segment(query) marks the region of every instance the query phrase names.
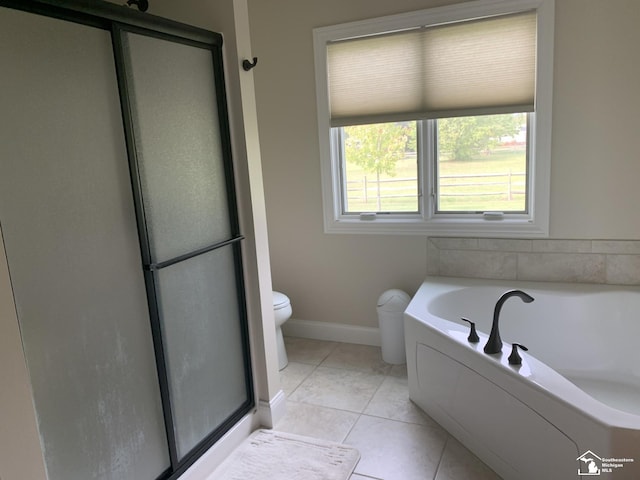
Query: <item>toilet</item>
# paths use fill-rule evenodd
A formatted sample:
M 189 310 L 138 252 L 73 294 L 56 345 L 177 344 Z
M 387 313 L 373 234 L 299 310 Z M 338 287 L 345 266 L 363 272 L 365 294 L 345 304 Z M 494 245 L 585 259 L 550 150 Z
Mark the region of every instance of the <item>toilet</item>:
M 284 369 L 288 364 L 288 360 L 283 337 L 282 326 L 291 316 L 292 310 L 291 304 L 289 298 L 281 292 L 273 291 L 273 304 L 275 320 L 277 349 L 278 353 L 279 369 L 280 370 Z

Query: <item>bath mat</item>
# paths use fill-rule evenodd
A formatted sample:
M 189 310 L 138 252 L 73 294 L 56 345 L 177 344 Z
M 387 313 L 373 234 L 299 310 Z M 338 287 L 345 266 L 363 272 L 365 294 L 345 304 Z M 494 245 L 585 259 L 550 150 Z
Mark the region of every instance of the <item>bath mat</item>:
M 322 440 L 269 430 L 258 430 L 250 435 L 216 470 L 210 478 L 214 480 L 348 480 L 360 457 L 359 453 L 355 448 Z

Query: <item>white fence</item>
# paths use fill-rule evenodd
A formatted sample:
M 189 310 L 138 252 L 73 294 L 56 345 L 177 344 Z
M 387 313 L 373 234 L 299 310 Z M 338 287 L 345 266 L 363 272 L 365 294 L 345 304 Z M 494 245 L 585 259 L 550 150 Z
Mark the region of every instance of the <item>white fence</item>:
M 504 195 L 505 200 L 511 201 L 514 195 L 525 193 L 525 185 L 526 173 L 522 172 L 514 173 L 510 171 L 503 173 L 440 175 L 439 197 L 499 196 Z M 402 198 L 416 198 L 418 178 L 397 178 L 376 180 L 370 179 L 365 175 L 361 180 L 347 181 L 347 196 L 350 201 L 368 202 L 375 199 L 379 210 L 381 210 L 381 199 Z

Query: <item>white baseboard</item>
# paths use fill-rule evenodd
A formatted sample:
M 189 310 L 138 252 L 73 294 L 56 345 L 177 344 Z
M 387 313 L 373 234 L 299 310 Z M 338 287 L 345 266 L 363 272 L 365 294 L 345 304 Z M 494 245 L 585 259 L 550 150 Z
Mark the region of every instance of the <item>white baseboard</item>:
M 380 332 L 379 328 L 364 327 L 325 322 L 294 319 L 289 319 L 283 326 L 283 332 L 285 336 L 297 337 L 329 341 L 376 346 L 381 346 Z
M 258 404 L 258 413 L 260 420 L 261 426 L 268 428 L 274 428 L 278 421 L 284 417 L 286 413 L 286 396 L 283 390 L 279 390 L 277 394 L 269 402 L 260 400 Z

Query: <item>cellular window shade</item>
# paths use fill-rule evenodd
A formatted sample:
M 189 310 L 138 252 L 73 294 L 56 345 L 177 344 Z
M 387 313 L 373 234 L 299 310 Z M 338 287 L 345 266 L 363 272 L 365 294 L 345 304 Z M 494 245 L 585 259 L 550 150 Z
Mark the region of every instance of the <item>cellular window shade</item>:
M 334 42 L 327 44 L 329 97 L 332 126 L 339 126 L 432 118 L 517 112 L 534 111 L 535 97 L 536 35 L 536 12 L 522 13 L 442 25 Z

